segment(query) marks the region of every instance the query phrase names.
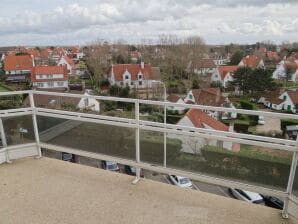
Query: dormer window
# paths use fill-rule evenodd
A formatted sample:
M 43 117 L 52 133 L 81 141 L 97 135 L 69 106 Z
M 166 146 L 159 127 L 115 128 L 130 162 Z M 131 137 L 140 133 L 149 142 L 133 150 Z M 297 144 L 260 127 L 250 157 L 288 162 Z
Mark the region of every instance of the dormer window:
M 138 75 L 138 79 L 142 79 L 142 75 Z
M 125 75 L 125 78 L 126 80 L 130 78 L 129 77 L 128 75 Z

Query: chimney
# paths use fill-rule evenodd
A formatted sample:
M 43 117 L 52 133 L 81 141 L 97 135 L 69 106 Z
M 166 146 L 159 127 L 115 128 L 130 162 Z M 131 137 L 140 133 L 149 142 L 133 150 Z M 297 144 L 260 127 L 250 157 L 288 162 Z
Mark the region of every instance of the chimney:
M 33 67 L 35 67 L 35 64 L 34 57 L 35 56 L 31 55 Z
M 141 65 L 141 69 L 144 69 L 145 64 L 144 63 L 142 60 Z

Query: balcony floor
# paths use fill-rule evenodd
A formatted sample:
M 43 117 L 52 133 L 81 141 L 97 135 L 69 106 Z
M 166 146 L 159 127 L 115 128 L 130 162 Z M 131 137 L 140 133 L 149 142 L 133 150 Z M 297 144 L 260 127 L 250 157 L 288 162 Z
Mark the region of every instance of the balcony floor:
M 26 159 L 15 161 L 11 164 L 0 164 L 0 211 L 1 223 L 9 224 L 24 223 L 36 224 L 53 223 L 59 224 L 106 223 L 128 224 L 139 223 L 187 223 L 218 224 L 223 223 L 260 224 L 269 223 L 273 224 L 288 223 L 298 223 L 293 219 L 285 220 L 281 218 L 280 211 L 262 206 L 250 204 L 236 200 L 213 195 L 198 191 L 181 189 L 173 186 L 144 179 L 136 185 L 131 184 L 133 177 L 105 171 L 98 169 L 47 158 L 40 159 Z

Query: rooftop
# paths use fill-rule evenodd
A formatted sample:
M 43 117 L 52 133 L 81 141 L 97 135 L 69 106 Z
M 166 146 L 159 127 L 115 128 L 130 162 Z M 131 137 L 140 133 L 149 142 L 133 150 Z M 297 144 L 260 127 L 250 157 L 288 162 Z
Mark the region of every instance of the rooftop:
M 294 224 L 298 222 L 290 218 L 286 220 L 281 218 L 280 211 L 263 206 L 251 204 L 198 191 L 180 188 L 146 179 L 142 179 L 136 186 L 131 184 L 133 177 L 76 164 L 47 158 L 37 159 L 28 158 L 15 161 L 11 164 L 1 164 L 0 169 L 1 182 L 0 193 L 0 210 L 1 222 L 8 224 L 23 223 L 70 223 L 74 224 L 89 223 L 119 223 L 123 224 L 142 223 L 197 223 L 211 224 L 226 223 L 230 224 L 237 223 L 261 224 L 268 223 L 276 224 L 285 223 Z

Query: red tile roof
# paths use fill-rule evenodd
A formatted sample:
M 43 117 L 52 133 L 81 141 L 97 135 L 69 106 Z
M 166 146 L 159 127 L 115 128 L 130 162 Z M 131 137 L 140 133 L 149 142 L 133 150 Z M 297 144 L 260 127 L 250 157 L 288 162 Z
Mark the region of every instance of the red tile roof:
M 293 103 L 294 104 L 298 104 L 298 91 L 287 91 L 288 94 L 290 98 Z
M 167 97 L 167 101 L 175 103 L 180 99 L 180 97 L 176 95 L 172 94 Z
M 21 55 L 17 56 L 11 55 L 9 55 L 5 57 L 4 62 L 4 69 L 5 71 L 16 70 L 32 70 L 33 66 L 33 61 L 31 56 L 29 55 Z
M 228 73 L 234 73 L 238 68 L 238 66 L 218 66 L 218 70 L 221 77 L 221 80 L 225 80 L 224 79 Z
M 37 66 L 32 69 L 32 71 L 31 78 L 32 82 L 38 82 L 57 81 L 64 81 L 68 80 L 67 70 L 66 66 Z M 63 74 L 63 78 L 47 79 L 36 80 L 36 75 L 50 75 L 53 74 Z
M 212 69 L 212 68 L 216 68 L 216 66 L 213 60 L 211 59 L 203 58 L 205 59 L 201 59 L 194 61 L 192 66 L 197 69 L 207 68 Z
M 257 68 L 257 67 L 261 60 L 261 58 L 253 55 L 248 55 L 245 57 L 243 57 L 242 62 L 243 62 L 245 66 L 253 68 Z
M 280 58 L 277 52 L 271 51 L 267 51 L 267 57 L 271 62 L 273 60 L 278 61 Z
M 202 105 L 215 106 L 220 106 L 226 102 L 227 100 L 227 98 L 223 96 L 222 96 L 221 92 L 219 88 L 208 88 L 204 89 L 193 89 L 192 92 L 196 104 Z
M 152 74 L 152 69 L 150 64 L 146 64 L 144 65 L 144 69 L 142 69 L 140 64 L 115 64 L 117 65 L 112 65 L 109 70 L 109 76 L 111 76 L 113 70 L 114 76 L 116 81 L 121 81 L 123 80 L 123 76 L 122 76 L 126 70 L 131 74 L 131 80 L 138 80 L 138 78 L 137 76 L 140 71 L 143 75 L 143 80 L 152 80 L 153 75 Z
M 75 65 L 74 61 L 69 58 L 68 56 L 64 55 L 65 56 L 60 56 L 62 57 L 58 60 L 61 61 L 59 60 L 63 57 L 67 63 L 73 67 L 74 65 L 75 67 Z
M 228 126 L 217 120 L 213 118 L 206 113 L 198 109 L 190 109 L 186 114 L 186 115 L 190 120 L 196 128 L 205 128 L 206 126 L 206 125 L 214 129 L 215 130 L 223 131 L 227 131 L 229 130 Z

